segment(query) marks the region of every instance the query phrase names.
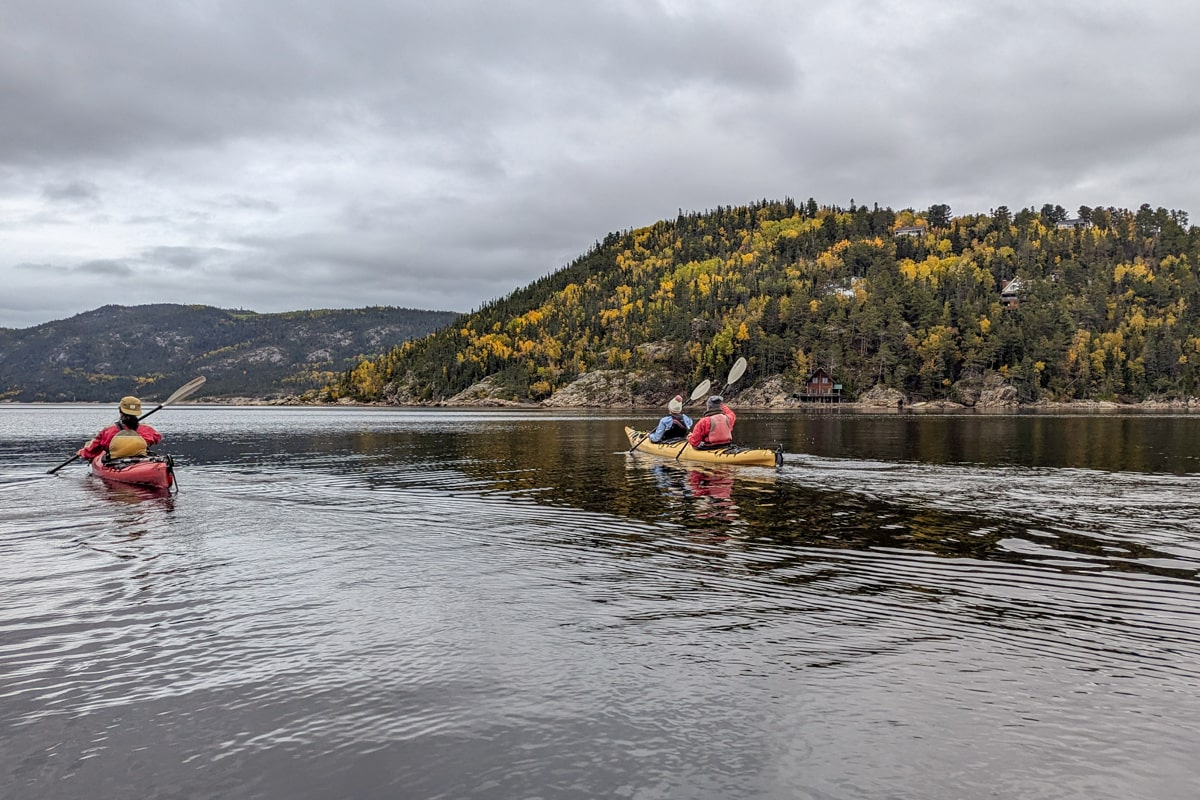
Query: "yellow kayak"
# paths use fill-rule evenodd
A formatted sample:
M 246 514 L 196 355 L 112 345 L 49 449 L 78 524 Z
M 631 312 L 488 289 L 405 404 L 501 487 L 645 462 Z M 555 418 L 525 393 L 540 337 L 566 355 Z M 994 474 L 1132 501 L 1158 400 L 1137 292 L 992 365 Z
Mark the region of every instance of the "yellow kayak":
M 782 465 L 782 448 L 771 449 L 763 448 L 744 448 L 734 445 L 709 449 L 698 449 L 693 447 L 684 440 L 656 443 L 649 441 L 647 432 L 639 431 L 627 426 L 625 430 L 630 442 L 632 452 L 641 452 L 677 460 L 739 465 L 749 465 L 777 467 Z

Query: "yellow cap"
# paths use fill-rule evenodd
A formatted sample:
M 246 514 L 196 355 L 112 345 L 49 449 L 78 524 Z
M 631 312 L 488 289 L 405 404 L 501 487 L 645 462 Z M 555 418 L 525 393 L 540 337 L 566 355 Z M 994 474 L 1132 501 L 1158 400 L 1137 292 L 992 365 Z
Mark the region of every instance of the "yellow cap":
M 140 416 L 141 412 L 141 403 L 138 398 L 131 396 L 125 396 L 120 402 L 119 409 L 121 413 L 131 416 Z

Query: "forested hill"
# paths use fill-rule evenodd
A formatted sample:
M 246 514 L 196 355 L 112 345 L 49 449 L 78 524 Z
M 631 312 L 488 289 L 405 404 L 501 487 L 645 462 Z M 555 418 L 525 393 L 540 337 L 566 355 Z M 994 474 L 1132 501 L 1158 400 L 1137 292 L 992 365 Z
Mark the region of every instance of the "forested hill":
M 961 388 L 991 374 L 1017 388 L 1020 400 L 1139 399 L 1195 394 L 1200 363 L 1200 283 L 1197 279 L 1200 234 L 1182 211 L 1082 207 L 1071 215 L 1059 205 L 953 216 L 944 204 L 920 211 L 861 206 L 842 208 L 786 200 L 693 213 L 609 237 L 570 265 L 483 307 L 433 335 L 405 343 L 348 371 L 327 390 L 326 397 L 437 403 L 487 377 L 511 400 L 541 401 L 585 372 L 612 369 L 635 373 L 654 361 L 682 386 L 722 374 L 739 354 L 751 361 L 744 386 L 777 374 L 797 390 L 817 366 L 827 369 L 851 397 L 877 385 L 899 389 L 912 399 L 955 399 Z
M 33 401 L 112 401 L 129 393 L 162 400 L 189 379 L 203 374 L 208 379 L 197 399 L 230 397 L 265 398 L 293 395 L 320 388 L 365 356 L 378 355 L 403 340 L 423 336 L 457 318 L 456 313 L 383 307 L 262 314 L 203 306 L 160 304 L 129 307 L 107 306 L 66 319 L 23 329 L 0 329 L 0 400 Z

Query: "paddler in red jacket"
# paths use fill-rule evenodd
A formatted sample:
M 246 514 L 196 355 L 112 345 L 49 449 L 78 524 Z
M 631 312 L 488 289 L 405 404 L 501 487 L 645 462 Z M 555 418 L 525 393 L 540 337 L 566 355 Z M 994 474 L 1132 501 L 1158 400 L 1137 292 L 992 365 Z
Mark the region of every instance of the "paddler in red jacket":
M 736 417 L 734 411 L 724 403 L 722 397 L 713 395 L 707 399 L 705 415 L 697 420 L 688 438 L 689 445 L 698 449 L 713 448 L 732 444 L 732 432 Z
M 103 429 L 77 452 L 80 457 L 90 461 L 102 454 L 108 453 L 111 458 L 124 458 L 145 454 L 147 447 L 160 443 L 163 439 L 162 435 L 147 423 L 141 423 L 137 420 L 141 414 L 141 402 L 137 397 L 127 396 L 120 401 L 118 422 Z

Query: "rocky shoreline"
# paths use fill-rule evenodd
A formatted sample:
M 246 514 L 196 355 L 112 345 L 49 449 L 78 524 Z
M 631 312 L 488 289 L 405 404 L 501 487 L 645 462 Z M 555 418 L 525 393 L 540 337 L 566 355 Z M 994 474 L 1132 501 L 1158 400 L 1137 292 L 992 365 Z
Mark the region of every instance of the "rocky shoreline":
M 727 392 L 718 383 L 711 391 L 722 392 L 735 408 L 763 410 L 843 409 L 853 411 L 894 412 L 1014 411 L 1035 410 L 1091 413 L 1130 410 L 1200 410 L 1200 397 L 1164 399 L 1153 398 L 1138 402 L 1094 400 L 1020 402 L 1017 389 L 993 375 L 974 381 L 964 381 L 952 388 L 960 400 L 911 398 L 896 390 L 877 385 L 852 401 L 813 400 L 796 393 L 794 385 L 778 374 L 751 385 L 731 387 Z M 542 402 L 519 401 L 489 377 L 453 397 L 435 402 L 419 400 L 414 386 L 389 384 L 381 401 L 366 404 L 344 399 L 335 404 L 423 408 L 608 409 L 660 410 L 674 394 L 688 396 L 690 388 L 678 386 L 667 374 L 655 371 L 626 372 L 613 370 L 586 373 Z M 271 398 L 231 398 L 207 401 L 235 405 L 323 405 L 303 396 Z

